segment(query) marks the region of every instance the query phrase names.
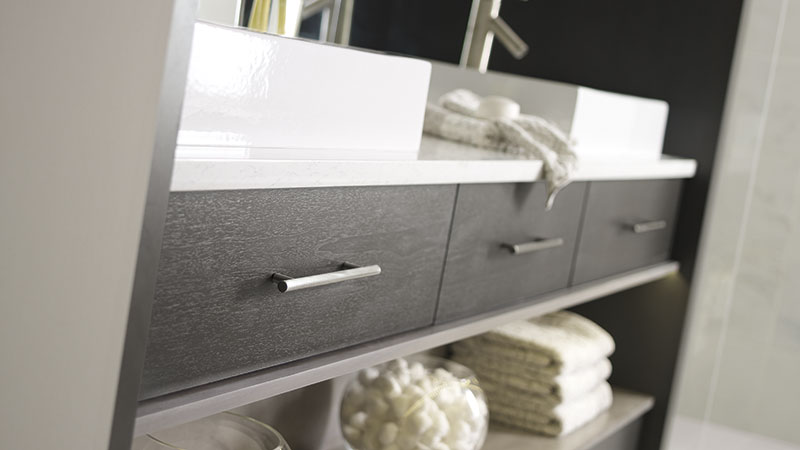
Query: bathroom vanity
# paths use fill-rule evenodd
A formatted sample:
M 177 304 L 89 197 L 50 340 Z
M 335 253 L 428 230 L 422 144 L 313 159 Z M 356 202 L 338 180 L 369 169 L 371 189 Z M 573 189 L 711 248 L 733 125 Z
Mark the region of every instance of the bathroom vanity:
M 580 167 L 575 180 L 558 194 L 553 209 L 545 211 L 545 186 L 538 161 L 516 159 L 426 136 L 418 160 L 401 162 L 272 161 L 251 157 L 210 159 L 178 158 L 175 166 L 160 260 L 135 433 L 149 432 L 262 400 L 401 356 L 434 348 L 489 330 L 502 323 L 569 307 L 672 274 L 679 268 L 669 257 L 683 179 L 694 176 L 695 161 L 676 158 Z M 621 429 L 629 430 L 624 439 L 635 443 L 635 425 L 653 402 L 648 396 L 618 390 L 610 424 L 590 433 L 590 427 L 570 437 L 584 443 Z M 508 442 L 521 437 L 493 432 L 485 448 L 514 448 Z
M 150 318 L 145 348 L 140 349 L 142 361 L 122 360 L 140 372 L 134 435 L 139 436 L 235 408 L 278 426 L 295 449 L 341 447 L 336 413 L 342 380 L 360 369 L 414 353 L 436 349 L 509 322 L 576 306 L 677 274 L 678 263 L 670 259 L 684 180 L 695 176 L 695 160 L 652 156 L 652 147 L 659 147 L 667 107 L 649 99 L 639 118 L 656 131 L 643 140 L 640 127 L 615 128 L 613 148 L 640 143 L 648 156 L 583 158 L 570 184 L 558 193 L 552 210 L 546 210 L 543 162 L 423 136 L 419 152 L 412 147 L 419 134 L 424 103 L 455 87 L 469 87 L 484 96 L 489 88 L 520 101 L 524 111 L 545 116 L 568 131 L 579 123 L 602 123 L 598 110 L 584 107 L 594 94 L 573 86 L 500 74 L 480 74 L 434 63 L 429 91 L 425 80 L 430 64 L 388 56 L 392 72 L 407 70 L 412 80 L 377 109 L 410 126 L 360 134 L 349 113 L 382 127 L 387 124 L 368 114 L 372 95 L 355 95 L 340 109 L 329 107 L 346 87 L 297 91 L 310 96 L 307 102 L 293 102 L 283 89 L 295 80 L 269 59 L 259 62 L 267 69 L 250 73 L 256 65 L 227 61 L 239 82 L 219 90 L 219 79 L 191 69 L 163 226 L 151 305 L 144 308 Z M 612 383 L 618 385 L 611 410 L 573 434 L 556 440 L 505 430 L 492 430 L 484 448 L 637 449 L 640 426 L 666 383 L 639 372 L 656 354 L 635 341 L 653 342 L 641 326 L 658 330 L 657 307 L 642 315 L 634 307 L 604 304 L 601 313 L 583 313 L 607 328 L 604 317 L 629 321 L 609 330 L 619 341 Z M 210 34 L 280 52 L 272 36 L 257 40 L 251 34 L 199 24 L 192 61 L 214 61 L 196 45 Z M 342 53 L 368 64 L 378 55 L 292 42 L 292 55 L 305 52 Z M 330 148 L 321 148 L 331 119 L 342 125 Z M 601 128 L 581 133 L 584 144 L 607 138 Z M 307 106 L 321 96 L 331 96 L 320 111 L 309 112 Z M 612 95 L 611 104 L 626 110 L 632 99 Z M 270 122 L 267 132 L 261 125 L 282 112 L 294 120 Z M 246 81 L 270 73 L 261 88 Z M 297 77 L 309 72 L 298 62 Z M 304 133 L 299 123 L 319 129 Z M 314 148 L 291 148 L 298 141 Z

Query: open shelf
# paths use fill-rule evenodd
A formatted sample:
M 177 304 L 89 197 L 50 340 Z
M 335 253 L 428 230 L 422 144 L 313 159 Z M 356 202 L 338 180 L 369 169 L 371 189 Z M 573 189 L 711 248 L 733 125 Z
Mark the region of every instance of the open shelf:
M 528 433 L 522 431 L 492 426 L 490 430 L 483 448 L 487 450 L 581 450 L 590 449 L 637 419 L 650 410 L 654 403 L 653 397 L 625 390 L 614 388 L 613 393 L 613 403 L 610 409 L 589 423 L 570 434 L 559 438 L 551 438 Z
M 457 321 L 432 326 L 309 358 L 141 402 L 138 407 L 134 435 L 141 435 L 201 418 L 219 412 L 231 409 L 343 375 L 399 357 L 437 347 L 488 331 L 508 322 L 532 317 L 567 308 L 653 281 L 677 272 L 679 267 L 677 262 L 669 261 L 535 297 L 526 303 Z

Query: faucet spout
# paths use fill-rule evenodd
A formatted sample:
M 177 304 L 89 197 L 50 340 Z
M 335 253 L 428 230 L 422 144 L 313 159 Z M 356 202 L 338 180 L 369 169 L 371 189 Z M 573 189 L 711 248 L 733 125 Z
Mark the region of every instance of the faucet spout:
M 501 0 L 473 0 L 460 61 L 460 66 L 474 68 L 484 73 L 487 69 L 493 40 L 495 36 L 508 50 L 516 59 L 521 59 L 528 53 L 529 47 L 499 15 Z

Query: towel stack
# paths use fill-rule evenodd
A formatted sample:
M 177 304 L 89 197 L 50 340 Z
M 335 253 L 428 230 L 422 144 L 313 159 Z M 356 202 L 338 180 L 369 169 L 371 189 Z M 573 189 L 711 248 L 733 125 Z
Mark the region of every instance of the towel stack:
M 606 380 L 612 371 L 608 356 L 614 351 L 615 345 L 611 335 L 591 321 L 571 312 L 561 311 L 526 321 L 510 323 L 485 334 L 453 344 L 454 359 L 475 371 L 487 396 L 492 421 L 525 429 L 550 436 L 562 436 L 582 426 L 610 407 L 612 399 L 611 389 Z

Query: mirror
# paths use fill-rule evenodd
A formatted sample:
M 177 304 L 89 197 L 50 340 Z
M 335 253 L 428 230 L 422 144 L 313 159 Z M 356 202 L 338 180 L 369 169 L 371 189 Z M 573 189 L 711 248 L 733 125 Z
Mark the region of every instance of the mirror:
M 223 25 L 245 27 L 258 31 L 294 37 L 299 37 L 327 42 L 332 42 L 348 45 L 353 5 L 354 0 L 199 0 L 197 15 L 197 19 Z

